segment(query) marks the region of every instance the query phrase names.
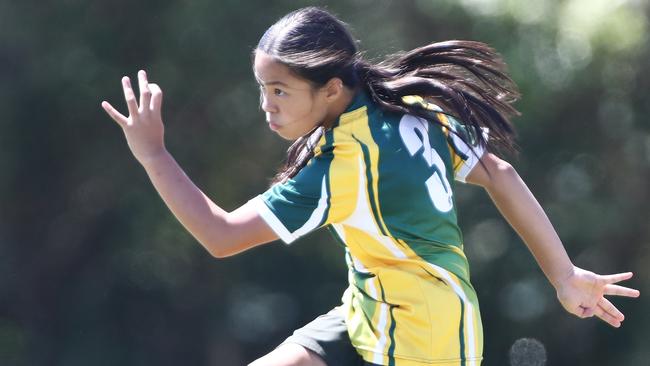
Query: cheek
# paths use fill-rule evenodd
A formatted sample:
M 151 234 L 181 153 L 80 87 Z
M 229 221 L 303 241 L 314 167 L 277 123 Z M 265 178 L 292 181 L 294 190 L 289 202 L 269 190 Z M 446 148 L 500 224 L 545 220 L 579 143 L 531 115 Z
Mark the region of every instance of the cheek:
M 309 98 L 303 97 L 298 97 L 291 100 L 287 100 L 284 104 L 284 109 L 286 113 L 287 119 L 291 120 L 298 121 L 305 123 L 315 122 L 315 120 L 319 119 L 321 111 L 318 105 L 314 101 Z
M 311 97 L 304 101 L 303 106 L 303 110 L 305 114 L 309 115 L 310 118 L 314 120 L 314 122 L 320 123 L 327 114 L 327 105 L 322 103 L 319 99 Z

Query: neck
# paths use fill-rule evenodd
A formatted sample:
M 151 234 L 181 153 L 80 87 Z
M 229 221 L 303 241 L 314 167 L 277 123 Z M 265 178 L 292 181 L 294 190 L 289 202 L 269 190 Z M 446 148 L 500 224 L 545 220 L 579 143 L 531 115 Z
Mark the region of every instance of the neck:
M 331 128 L 335 122 L 345 111 L 352 102 L 357 92 L 358 88 L 352 89 L 346 87 L 342 89 L 341 97 L 336 100 L 331 106 L 330 110 L 325 119 L 323 126 L 327 129 Z

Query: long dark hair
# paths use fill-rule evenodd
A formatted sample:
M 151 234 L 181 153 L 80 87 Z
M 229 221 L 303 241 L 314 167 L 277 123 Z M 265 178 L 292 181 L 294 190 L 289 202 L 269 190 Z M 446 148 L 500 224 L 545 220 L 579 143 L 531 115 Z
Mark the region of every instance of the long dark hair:
M 377 64 L 364 60 L 353 37 L 345 24 L 327 11 L 314 7 L 307 7 L 287 14 L 268 29 L 259 41 L 255 51 L 262 51 L 288 67 L 291 71 L 309 81 L 316 87 L 322 87 L 332 78 L 340 78 L 345 86 L 352 89 L 361 86 L 383 110 L 411 114 L 428 120 L 433 123 L 441 123 L 430 110 L 417 103 L 407 103 L 401 98 L 410 95 L 417 95 L 431 101 L 472 130 L 480 145 L 492 151 L 516 152 L 514 142 L 515 132 L 509 118 L 519 113 L 511 104 L 518 99 L 519 93 L 515 84 L 506 72 L 506 66 L 499 54 L 487 45 L 481 42 L 456 40 L 434 43 L 405 52 L 389 56 L 383 61 Z M 320 125 L 294 142 L 288 150 L 286 161 L 274 178 L 273 183 L 285 181 L 299 172 L 313 156 L 314 147 L 324 132 L 325 126 Z M 490 144 L 486 141 L 481 131 L 484 126 L 490 129 Z

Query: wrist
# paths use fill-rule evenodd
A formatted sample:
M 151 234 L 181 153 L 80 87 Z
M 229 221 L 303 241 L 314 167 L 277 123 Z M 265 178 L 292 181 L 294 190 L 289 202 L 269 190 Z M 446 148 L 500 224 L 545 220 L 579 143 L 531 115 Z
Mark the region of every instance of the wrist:
M 569 266 L 561 271 L 558 271 L 556 275 L 552 278 L 549 279 L 551 283 L 557 291 L 566 286 L 576 274 L 577 267 L 571 264 Z
M 151 166 L 155 166 L 157 162 L 168 159 L 171 156 L 164 146 L 159 149 L 150 152 L 136 156 L 136 160 L 146 169 Z

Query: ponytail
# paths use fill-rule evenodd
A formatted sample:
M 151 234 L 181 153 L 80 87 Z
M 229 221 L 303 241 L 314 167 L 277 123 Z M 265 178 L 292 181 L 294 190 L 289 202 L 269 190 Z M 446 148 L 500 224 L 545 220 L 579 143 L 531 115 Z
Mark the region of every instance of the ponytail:
M 360 60 L 356 65 L 363 86 L 375 103 L 385 110 L 412 114 L 436 123 L 440 123 L 424 105 L 405 102 L 405 97 L 415 95 L 420 96 L 442 108 L 444 113 L 456 118 L 471 129 L 479 144 L 494 151 L 516 152 L 514 140 L 516 134 L 509 118 L 520 114 L 512 105 L 520 96 L 515 84 L 506 72 L 506 65 L 495 51 L 484 43 L 472 41 L 447 41 L 427 45 L 402 54 L 395 55 L 376 65 Z M 482 132 L 482 128 L 488 128 L 490 132 L 490 143 L 488 144 Z

